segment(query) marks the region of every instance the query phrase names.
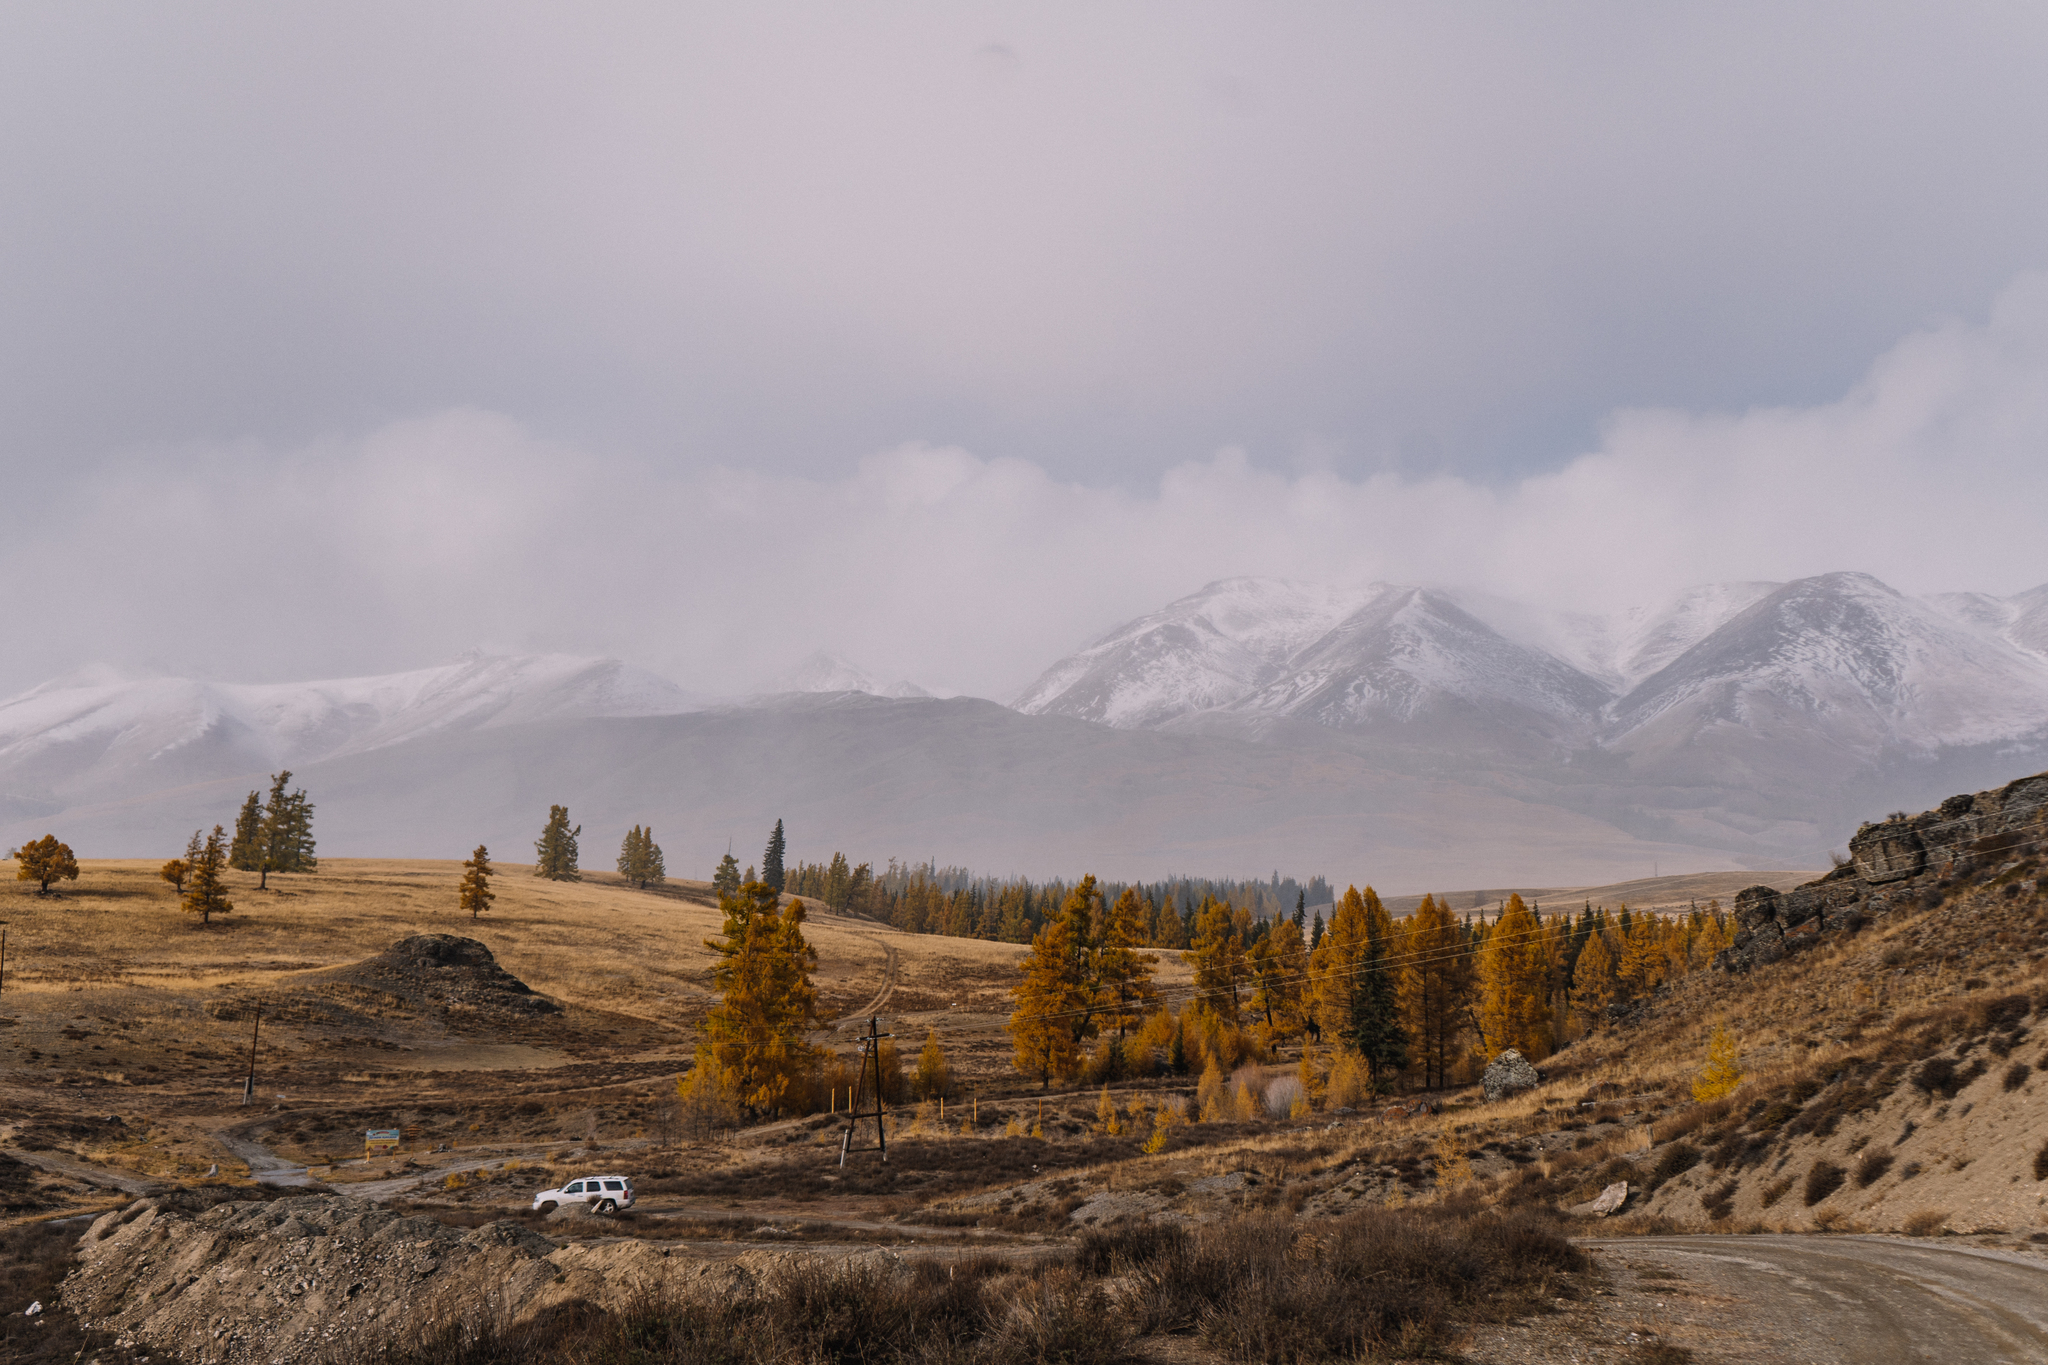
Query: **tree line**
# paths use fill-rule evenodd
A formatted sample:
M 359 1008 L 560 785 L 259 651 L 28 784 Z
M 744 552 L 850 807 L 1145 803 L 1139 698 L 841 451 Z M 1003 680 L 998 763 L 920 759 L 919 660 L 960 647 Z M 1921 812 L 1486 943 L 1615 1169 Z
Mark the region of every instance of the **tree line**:
M 1512 1047 L 1536 1063 L 1618 1007 L 1650 993 L 1667 980 L 1703 968 L 1732 940 L 1733 924 L 1716 903 L 1672 916 L 1586 907 L 1578 914 L 1544 914 L 1511 895 L 1494 921 L 1464 919 L 1432 894 L 1405 921 L 1393 918 L 1371 887 L 1347 889 L 1320 935 L 1294 917 L 1260 924 L 1244 909 L 1213 898 L 1203 901 L 1184 961 L 1193 968 L 1193 985 L 1179 1002 L 1155 1002 L 1150 954 L 1135 953 L 1140 927 L 1158 912 L 1128 887 L 1109 907 L 1091 878 L 1082 878 L 1053 920 L 1035 935 L 1013 991 L 1014 1066 L 1042 1085 L 1080 1080 L 1094 1083 L 1158 1073 L 1228 1072 L 1248 1061 L 1269 1061 L 1285 1044 L 1301 1045 L 1303 1086 L 1312 1093 L 1335 1091 L 1346 1101 L 1408 1085 L 1436 1088 L 1467 1078 L 1495 1054 Z

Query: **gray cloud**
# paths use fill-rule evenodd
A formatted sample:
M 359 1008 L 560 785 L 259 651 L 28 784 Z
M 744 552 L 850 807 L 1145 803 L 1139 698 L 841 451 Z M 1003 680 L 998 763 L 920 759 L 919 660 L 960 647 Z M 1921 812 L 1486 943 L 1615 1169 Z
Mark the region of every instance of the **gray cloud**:
M 709 688 L 745 686 L 820 645 L 937 686 L 999 693 L 1091 631 L 1227 572 L 1438 578 L 1574 600 L 1699 578 L 1864 567 L 1913 585 L 2013 588 L 2048 576 L 2021 518 L 2040 505 L 2040 269 L 2048 266 L 2048 180 L 2031 173 L 2048 128 L 2042 13 L 2015 7 L 1582 8 L 910 7 L 189 6 L 153 10 L 73 4 L 0 13 L 0 453 L 14 514 L 0 557 L 11 599 L 52 605 L 0 667 L 12 686 L 95 657 L 245 678 L 402 667 L 473 645 L 615 651 Z
M 35 631 L 10 654 L 17 687 L 72 660 L 104 658 L 208 676 L 259 679 L 410 667 L 472 648 L 620 653 L 707 691 L 751 688 L 818 646 L 933 687 L 1002 696 L 1090 634 L 1225 574 L 1436 581 L 1584 608 L 1623 606 L 1696 582 L 1864 569 L 1909 590 L 2017 591 L 2048 579 L 2038 522 L 2048 480 L 2048 275 L 2013 284 L 1984 322 L 1933 327 L 1902 339 L 1835 402 L 1718 415 L 1642 409 L 1613 414 L 1597 447 L 1559 469 L 1512 481 L 1283 470 L 1230 450 L 1179 465 L 1139 492 L 1063 479 L 1033 462 L 917 443 L 876 452 L 834 477 L 733 467 L 680 471 L 551 442 L 505 415 L 457 409 L 314 445 L 163 448 L 104 468 L 0 560 L 17 601 L 40 603 Z

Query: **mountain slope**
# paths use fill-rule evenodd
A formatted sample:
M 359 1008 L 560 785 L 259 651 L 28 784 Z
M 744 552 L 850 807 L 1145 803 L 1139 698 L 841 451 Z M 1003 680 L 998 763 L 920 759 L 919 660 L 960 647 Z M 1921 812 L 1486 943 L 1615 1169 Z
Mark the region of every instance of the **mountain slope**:
M 1569 744 L 1584 741 L 1607 694 L 1596 682 L 1552 656 L 1509 641 L 1438 592 L 1379 584 L 1373 599 L 1288 660 L 1283 676 L 1220 707 L 1231 717 L 1303 720 L 1331 728 L 1398 736 L 1405 744 L 1444 747 L 1510 737 Z
M 986 700 L 897 700 L 845 693 L 797 695 L 673 716 L 563 720 L 455 732 L 309 764 L 295 774 L 317 801 L 321 855 L 461 857 L 482 840 L 501 857 L 524 858 L 553 803 L 565 803 L 584 830 L 585 861 L 598 866 L 632 823 L 654 828 L 673 874 L 708 873 L 731 839 L 750 847 L 780 817 L 791 831 L 791 857 L 949 859 L 993 872 L 1159 876 L 1162 870 L 1315 867 L 1398 891 L 1446 884 L 1455 868 L 1488 885 L 1529 877 L 1552 884 L 1594 883 L 1664 871 L 1727 866 L 1725 852 L 1630 836 L 1596 818 L 1452 781 L 1393 773 L 1356 754 L 1228 737 L 1113 729 L 1067 718 L 1025 716 Z M 228 820 L 251 780 L 239 775 L 116 801 L 74 806 L 51 821 L 0 821 L 0 839 L 18 839 L 49 825 L 83 854 L 146 856 L 179 848 L 194 826 Z
M 1057 715 L 1125 728 L 1146 728 L 1234 700 L 1280 676 L 1288 660 L 1382 591 L 1378 586 L 1356 592 L 1276 580 L 1240 578 L 1219 581 L 1116 630 L 1049 669 L 1014 701 L 1015 710 L 1034 715 Z
M 887 684 L 842 657 L 820 650 L 809 655 L 773 685 L 771 692 L 816 693 L 859 692 L 882 697 L 927 697 L 933 694 L 907 679 Z
M 1676 777 L 1726 777 L 1732 770 L 1781 769 L 1788 764 L 1875 768 L 1888 758 L 1934 754 L 1947 749 L 2048 740 L 2048 678 L 2038 661 L 1933 607 L 1906 597 L 1865 574 L 1839 573 L 1787 583 L 1745 610 L 1643 682 L 1613 708 L 1604 741 Z
M 47 813 L 79 800 L 132 795 L 233 773 L 257 772 L 410 743 L 442 731 L 524 724 L 551 718 L 664 714 L 690 710 L 703 703 L 664 679 L 613 660 L 553 655 L 524 657 L 471 657 L 447 665 L 400 674 L 288 684 L 222 684 L 175 678 L 130 678 L 103 667 L 89 668 L 0 703 L 0 812 Z

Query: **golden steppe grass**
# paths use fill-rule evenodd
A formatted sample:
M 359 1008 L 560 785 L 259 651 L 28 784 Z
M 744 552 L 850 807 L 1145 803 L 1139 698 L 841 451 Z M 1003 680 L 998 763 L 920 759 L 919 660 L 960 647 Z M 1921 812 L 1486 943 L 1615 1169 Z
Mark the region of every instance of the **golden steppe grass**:
M 270 877 L 270 890 L 259 890 L 255 874 L 229 873 L 233 912 L 204 925 L 184 911 L 153 860 L 87 860 L 79 878 L 43 898 L 27 883 L 0 884 L 0 920 L 7 920 L 7 961 L 0 1016 L 16 1021 L 5 1041 L 45 1047 L 50 1029 L 67 1019 L 112 1015 L 173 1028 L 197 1046 L 232 1047 L 247 1029 L 209 1017 L 199 1005 L 225 994 L 275 996 L 311 973 L 363 961 L 411 934 L 452 934 L 483 941 L 504 968 L 535 990 L 571 1007 L 645 1021 L 669 1033 L 662 1053 L 686 1056 L 695 1024 L 714 999 L 708 946 L 722 924 L 709 883 L 680 880 L 642 892 L 613 874 L 591 872 L 575 883 L 538 879 L 527 865 L 498 864 L 492 910 L 474 920 L 457 908 L 461 863 L 429 860 L 325 859 L 317 873 Z M 873 1009 L 913 1047 L 927 1028 L 992 1062 L 1024 946 L 907 933 L 807 902 L 807 936 L 816 951 L 821 1014 L 831 1022 Z M 1188 971 L 1167 953 L 1159 963 L 1162 983 L 1176 984 Z M 536 1064 L 508 1052 L 502 1065 Z

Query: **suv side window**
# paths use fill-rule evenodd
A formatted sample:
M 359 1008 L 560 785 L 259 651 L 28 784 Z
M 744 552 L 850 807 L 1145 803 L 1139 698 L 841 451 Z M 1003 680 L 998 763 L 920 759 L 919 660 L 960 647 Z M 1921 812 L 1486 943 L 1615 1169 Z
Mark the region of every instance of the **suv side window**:
M 623 1191 L 625 1188 L 625 1182 L 617 1180 L 607 1180 L 603 1182 L 605 1190 L 612 1191 Z
M 564 1187 L 563 1194 L 575 1194 L 583 1192 L 583 1181 L 575 1181 Z

